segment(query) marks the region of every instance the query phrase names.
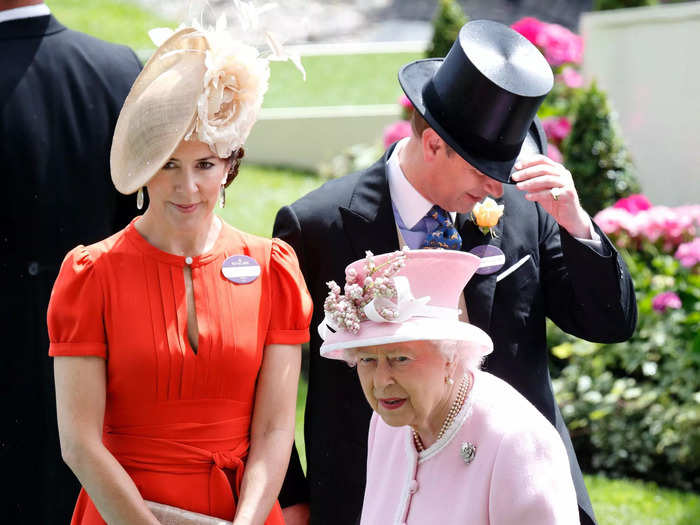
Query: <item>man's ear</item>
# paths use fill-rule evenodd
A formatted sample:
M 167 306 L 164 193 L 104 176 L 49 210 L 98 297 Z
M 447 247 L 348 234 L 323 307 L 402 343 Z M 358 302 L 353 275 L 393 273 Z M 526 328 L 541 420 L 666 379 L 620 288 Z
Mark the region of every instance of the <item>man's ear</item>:
M 426 128 L 423 132 L 421 139 L 422 143 L 423 157 L 425 162 L 431 162 L 435 160 L 439 154 L 441 150 L 445 151 L 445 144 L 442 138 L 431 128 Z

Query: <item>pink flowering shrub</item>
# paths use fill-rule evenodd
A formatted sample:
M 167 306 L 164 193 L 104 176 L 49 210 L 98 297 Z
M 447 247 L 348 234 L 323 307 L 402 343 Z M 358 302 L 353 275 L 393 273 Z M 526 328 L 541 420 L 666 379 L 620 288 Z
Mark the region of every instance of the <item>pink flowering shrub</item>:
M 652 307 L 655 311 L 660 312 L 664 312 L 668 309 L 678 309 L 682 307 L 681 301 L 679 297 L 676 293 L 672 292 L 663 292 L 658 294 L 653 298 L 652 303 Z
M 700 205 L 685 206 L 673 208 L 664 206 L 656 206 L 646 207 L 648 201 L 642 196 L 632 196 L 624 202 L 620 201 L 613 206 L 600 211 L 593 219 L 605 233 L 615 239 L 620 246 L 642 248 L 642 243 L 648 243 L 660 246 L 664 252 L 668 252 L 675 249 L 681 244 L 691 240 L 700 233 Z
M 561 72 L 556 76 L 556 80 L 561 82 L 565 85 L 570 88 L 579 88 L 583 87 L 584 83 L 583 77 L 577 70 L 570 66 L 567 66 L 562 68 Z
M 582 38 L 561 25 L 555 24 L 545 24 L 539 33 L 535 44 L 543 50 L 545 57 L 552 66 L 559 66 L 566 63 L 581 64 L 583 56 L 583 42 Z
M 563 155 L 559 149 L 556 145 L 552 143 L 548 143 L 547 152 L 547 156 L 551 159 L 559 163 L 563 163 Z
M 385 127 L 383 134 L 383 142 L 385 149 L 395 142 L 403 138 L 410 136 L 412 132 L 410 122 L 405 120 L 399 120 Z
M 590 343 L 565 334 L 553 325 L 548 328 L 548 344 L 561 364 L 561 372 L 554 374 L 554 388 L 580 462 L 584 468 L 614 476 L 634 477 L 692 491 L 700 490 L 700 430 L 697 394 L 700 388 L 700 205 L 670 207 L 653 205 L 642 195 L 632 195 L 597 213 L 595 221 L 617 246 L 633 279 L 638 314 L 636 330 L 628 341 L 611 344 Z M 622 442 L 626 455 L 616 454 Z
M 531 17 L 526 17 L 514 23 L 511 27 L 541 49 L 545 57 L 552 66 L 559 66 L 567 63 L 580 64 L 583 56 L 583 42 L 582 38 L 561 25 L 546 23 Z
M 536 45 L 540 34 L 546 24 L 543 22 L 533 17 L 526 17 L 512 24 L 511 28 L 518 32 L 531 42 Z
M 548 139 L 558 145 L 565 139 L 571 131 L 572 126 L 570 121 L 565 115 L 560 117 L 549 117 L 542 119 L 542 124 Z
M 675 252 L 674 256 L 684 267 L 689 268 L 694 267 L 700 263 L 700 237 L 697 237 L 689 242 L 680 244 Z
M 613 206 L 617 208 L 623 209 L 634 215 L 641 211 L 647 210 L 652 207 L 651 203 L 646 196 L 639 194 L 634 194 L 617 201 Z
M 402 94 L 399 98 L 399 105 L 404 108 L 413 110 L 413 106 L 409 98 L 404 94 Z

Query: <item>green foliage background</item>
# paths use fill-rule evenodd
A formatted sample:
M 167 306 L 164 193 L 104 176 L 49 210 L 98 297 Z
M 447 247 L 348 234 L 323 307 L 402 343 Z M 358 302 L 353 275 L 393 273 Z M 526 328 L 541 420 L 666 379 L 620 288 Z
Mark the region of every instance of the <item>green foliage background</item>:
M 564 164 L 575 176 L 580 201 L 584 209 L 592 215 L 613 204 L 621 198 L 641 191 L 630 156 L 623 141 L 621 131 L 611 110 L 606 94 L 597 88 L 595 82 L 578 96 L 574 108 L 574 120 L 572 130 L 563 143 Z
M 440 58 L 446 56 L 456 39 L 462 26 L 467 23 L 468 19 L 458 2 L 455 0 L 439 0 L 438 7 L 433 20 L 433 36 L 425 55 L 428 58 L 435 57 Z
M 574 444 L 582 468 L 615 477 L 635 477 L 686 490 L 700 491 L 700 331 L 700 272 L 682 267 L 676 258 L 649 244 L 642 251 L 622 252 L 634 280 L 639 314 L 637 328 L 631 339 L 623 343 L 603 345 L 579 340 L 565 334 L 553 325 L 549 324 L 548 339 L 555 361 L 555 369 L 562 369 L 559 377 L 554 380 L 555 392 Z M 682 308 L 657 312 L 652 307 L 652 300 L 658 293 L 674 290 L 682 300 Z

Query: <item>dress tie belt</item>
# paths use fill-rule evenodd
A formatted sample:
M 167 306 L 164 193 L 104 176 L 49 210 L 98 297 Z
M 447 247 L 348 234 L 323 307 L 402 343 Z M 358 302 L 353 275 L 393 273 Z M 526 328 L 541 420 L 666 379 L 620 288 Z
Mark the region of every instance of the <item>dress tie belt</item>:
M 249 442 L 247 438 L 228 441 L 226 450 L 213 451 L 176 440 L 117 433 L 113 431 L 103 434 L 104 444 L 127 470 L 133 469 L 174 474 L 209 474 L 209 513 L 218 516 L 234 515 L 237 502 L 239 498 L 244 469 L 244 461 L 247 457 Z M 233 488 L 225 471 L 232 472 Z

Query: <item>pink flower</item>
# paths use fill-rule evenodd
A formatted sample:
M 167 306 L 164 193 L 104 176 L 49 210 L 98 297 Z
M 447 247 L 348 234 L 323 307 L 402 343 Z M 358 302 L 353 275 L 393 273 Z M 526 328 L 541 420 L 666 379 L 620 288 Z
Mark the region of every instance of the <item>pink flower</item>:
M 650 202 L 647 197 L 641 194 L 634 194 L 619 200 L 613 205 L 616 208 L 624 209 L 632 214 L 636 214 L 642 211 L 650 209 L 652 207 Z
M 409 98 L 404 94 L 403 94 L 399 97 L 398 101 L 399 105 L 403 108 L 408 110 L 412 110 L 413 106 Z
M 546 24 L 537 35 L 536 45 L 543 49 L 546 60 L 553 66 L 557 66 L 566 63 L 581 64 L 583 53 L 583 42 L 582 38 L 561 25 L 555 24 Z
M 697 237 L 690 242 L 684 243 L 679 245 L 677 250 L 673 256 L 680 261 L 681 265 L 687 268 L 690 268 L 700 263 L 700 237 Z
M 539 36 L 543 29 L 547 24 L 533 17 L 526 17 L 512 24 L 511 28 L 519 33 L 534 44 L 537 44 Z
M 682 304 L 680 299 L 678 295 L 673 292 L 664 292 L 655 296 L 652 301 L 652 306 L 655 311 L 660 312 L 665 312 L 668 308 L 673 309 L 677 309 L 681 308 Z
M 562 81 L 567 87 L 572 88 L 579 88 L 583 86 L 584 82 L 583 77 L 577 70 L 570 66 L 567 66 L 562 69 L 561 73 L 557 76 L 557 80 Z
M 563 117 L 549 117 L 542 120 L 543 127 L 548 138 L 552 141 L 558 144 L 570 133 L 572 127 L 571 123 L 567 117 L 561 116 Z
M 621 231 L 631 236 L 635 236 L 637 232 L 637 228 L 633 221 L 633 217 L 625 210 L 612 207 L 609 207 L 597 213 L 593 219 L 605 234 L 610 235 L 615 234 Z
M 559 149 L 555 145 L 549 142 L 547 150 L 547 156 L 556 162 L 561 163 L 563 162 L 563 156 Z
M 385 127 L 383 135 L 384 147 L 387 148 L 395 142 L 405 137 L 411 136 L 412 132 L 410 122 L 404 120 L 400 120 Z

